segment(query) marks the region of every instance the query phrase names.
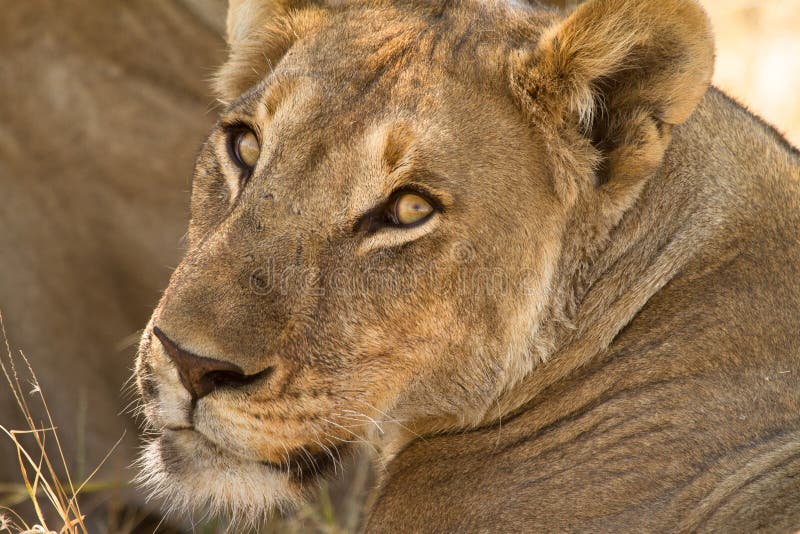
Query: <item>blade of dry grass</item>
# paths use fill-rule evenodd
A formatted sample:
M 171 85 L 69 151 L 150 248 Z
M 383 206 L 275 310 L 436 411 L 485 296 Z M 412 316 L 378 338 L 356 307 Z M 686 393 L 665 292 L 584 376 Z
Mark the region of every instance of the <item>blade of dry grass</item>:
M 0 314 L 0 329 L 6 349 L 5 358 L 0 353 L 0 368 L 28 427 L 26 430 L 13 430 L 1 425 L 0 429 L 15 446 L 23 484 L 15 486 L 17 495 L 24 495 L 33 507 L 38 525 L 33 526 L 47 532 L 56 532 L 46 524 L 54 514 L 62 525 L 58 533 L 71 534 L 89 534 L 84 521 L 86 516 L 81 512 L 78 496 L 84 493 L 109 488 L 120 484 L 108 483 L 91 483 L 92 479 L 113 453 L 125 437 L 125 432 L 97 466 L 76 489 L 52 415 L 33 367 L 23 352 L 19 351 L 19 357 L 24 363 L 33 390 L 29 393 L 38 396 L 47 424 L 38 424 L 28 403 L 14 354 L 11 349 L 1 311 Z M 0 508 L 13 514 L 13 518 L 4 513 L 1 517 L 0 524 L 10 531 L 10 524 L 25 530 L 31 529 L 20 516 L 8 508 Z M 47 447 L 48 435 L 52 436 L 60 465 L 58 470 L 49 455 Z M 32 438 L 33 446 L 28 448 L 22 440 L 25 436 Z M 43 508 L 44 501 L 50 505 L 48 509 Z M 0 490 L 9 486 L 5 484 Z

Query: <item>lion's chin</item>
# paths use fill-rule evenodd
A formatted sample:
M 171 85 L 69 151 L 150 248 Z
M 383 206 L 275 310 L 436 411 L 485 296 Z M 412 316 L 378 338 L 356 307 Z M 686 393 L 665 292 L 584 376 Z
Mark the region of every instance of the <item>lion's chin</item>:
M 217 447 L 196 432 L 189 430 L 166 430 L 145 447 L 139 462 L 140 473 L 135 482 L 145 488 L 153 497 L 163 501 L 169 513 L 215 515 L 234 519 L 238 522 L 257 524 L 275 509 L 287 510 L 295 506 L 301 498 L 301 493 L 286 472 L 258 462 L 237 457 Z

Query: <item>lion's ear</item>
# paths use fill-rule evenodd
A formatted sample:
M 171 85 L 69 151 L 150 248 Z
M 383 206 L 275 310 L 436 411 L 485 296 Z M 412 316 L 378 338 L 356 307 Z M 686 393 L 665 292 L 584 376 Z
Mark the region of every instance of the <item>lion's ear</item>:
M 310 0 L 229 0 L 226 27 L 229 53 L 228 59 L 215 76 L 215 88 L 218 96 L 224 103 L 233 100 L 262 79 L 274 66 L 288 50 L 295 41 L 304 34 L 315 21 L 315 15 L 319 14 L 308 9 L 311 4 Z
M 550 127 L 574 129 L 590 140 L 600 157 L 595 185 L 618 190 L 640 185 L 659 165 L 669 142 L 670 127 L 687 120 L 709 86 L 713 70 L 714 48 L 710 22 L 702 9 L 695 0 L 589 0 L 580 6 L 569 16 L 544 32 L 533 50 L 518 54 L 512 64 L 512 84 L 532 118 Z M 574 197 L 581 184 L 560 184 L 561 194 Z

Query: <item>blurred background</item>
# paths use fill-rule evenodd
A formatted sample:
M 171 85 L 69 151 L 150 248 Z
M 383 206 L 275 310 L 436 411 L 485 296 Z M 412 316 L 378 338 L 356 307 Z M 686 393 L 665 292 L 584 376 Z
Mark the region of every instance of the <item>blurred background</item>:
M 65 459 L 76 482 L 85 479 L 99 463 L 104 465 L 84 489 L 83 509 L 91 532 L 153 532 L 162 519 L 157 504 L 148 504 L 128 483 L 135 471 L 130 466 L 138 445 L 137 428 L 130 415 L 133 398 L 121 388 L 130 374 L 139 334 L 179 258 L 187 220 L 193 158 L 217 112 L 208 81 L 224 58 L 225 0 L 28 0 L 5 4 L 0 19 L 0 310 L 10 349 L 0 351 L 11 385 L 0 375 L 0 427 L 7 430 L 57 427 Z M 783 132 L 797 146 L 800 138 L 800 0 L 702 0 L 714 23 L 717 40 L 716 84 Z M 52 528 L 60 529 L 59 511 L 36 480 L 36 469 L 19 456 L 20 447 L 32 452 L 33 466 L 42 458 L 34 436 L 45 436 L 44 448 L 54 460 L 53 476 L 67 483 L 52 431 L 0 436 L 0 508 L 0 521 L 40 523 L 30 494 L 34 494 Z M 371 483 L 363 460 L 331 488 L 323 487 L 314 502 L 289 520 L 276 519 L 268 531 L 352 531 L 360 504 Z M 196 525 L 196 531 L 217 532 L 224 525 Z M 45 394 L 52 417 L 51 424 L 37 394 Z M 18 408 L 18 400 L 30 406 L 30 419 Z M 20 349 L 29 360 L 39 380 L 28 371 Z M 568 8 L 578 3 L 573 0 L 553 1 Z
M 709 12 L 716 31 L 717 49 L 717 60 L 715 84 L 736 98 L 787 135 L 790 141 L 796 146 L 800 145 L 800 0 L 774 0 L 769 2 L 753 0 L 706 0 L 701 2 Z

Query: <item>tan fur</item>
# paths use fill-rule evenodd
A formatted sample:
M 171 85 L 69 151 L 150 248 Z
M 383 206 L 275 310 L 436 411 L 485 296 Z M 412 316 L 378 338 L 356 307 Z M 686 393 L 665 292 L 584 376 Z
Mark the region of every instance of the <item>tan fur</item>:
M 769 128 L 710 86 L 713 60 L 711 30 L 703 10 L 692 0 L 590 0 L 569 15 L 519 1 L 361 1 L 293 3 L 246 0 L 229 11 L 230 58 L 218 80 L 222 99 L 230 102 L 219 124 L 250 124 L 260 137 L 263 152 L 251 177 L 241 181 L 227 153 L 225 126 L 214 128 L 196 165 L 188 248 L 143 336 L 136 372 L 149 419 L 157 434 L 144 457 L 146 483 L 190 508 L 213 508 L 256 516 L 275 506 L 290 506 L 357 441 L 370 440 L 379 450 L 386 469 L 364 525 L 367 531 L 740 530 L 797 528 L 800 515 L 796 473 L 800 424 L 800 310 L 798 221 L 800 195 L 798 153 Z M 249 376 L 270 368 L 270 375 L 245 386 L 225 386 L 193 403 L 159 342 L 150 334 L 156 325 L 186 351 L 236 364 Z M 424 188 L 442 209 L 415 229 L 382 228 L 365 219 L 398 188 Z

